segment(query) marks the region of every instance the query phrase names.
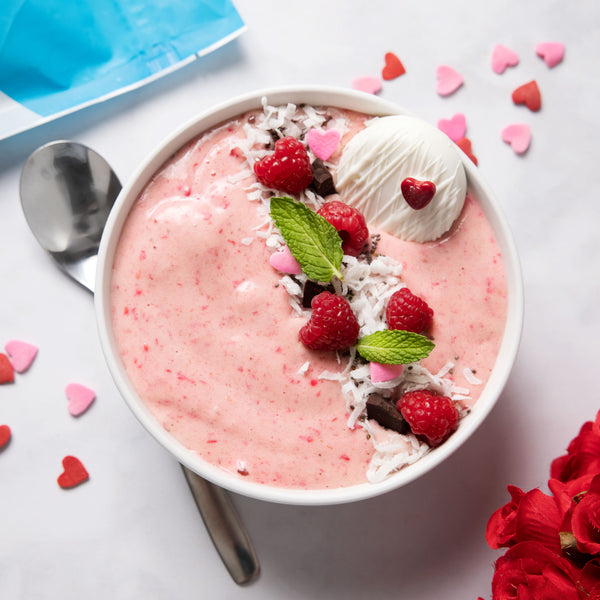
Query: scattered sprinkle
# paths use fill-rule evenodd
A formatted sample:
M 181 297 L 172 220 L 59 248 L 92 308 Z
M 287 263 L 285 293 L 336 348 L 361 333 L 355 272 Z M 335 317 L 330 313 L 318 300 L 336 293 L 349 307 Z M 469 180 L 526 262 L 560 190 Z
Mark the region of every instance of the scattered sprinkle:
M 17 340 L 12 340 L 6 343 L 5 348 L 14 369 L 17 373 L 22 373 L 28 370 L 36 356 L 38 351 L 38 347 L 29 343 Z
M 381 91 L 382 87 L 382 82 L 378 77 L 370 76 L 366 76 L 362 77 L 356 78 L 352 81 L 352 88 L 356 90 L 372 94 L 376 94 Z
M 532 111 L 535 112 L 539 111 L 541 107 L 541 94 L 536 81 L 532 80 L 516 88 L 512 93 L 512 99 L 515 104 L 519 105 L 523 104 Z
M 452 141 L 456 142 L 462 138 L 464 138 L 466 134 L 466 118 L 464 114 L 460 113 L 456 113 L 449 119 L 440 119 L 438 122 L 438 128 L 448 136 Z
M 9 426 L 5 424 L 1 425 L 0 426 L 0 449 L 1 449 L 7 445 L 11 438 L 11 430 Z
M 511 124 L 504 128 L 501 133 L 502 140 L 511 146 L 515 153 L 522 154 L 526 152 L 529 147 L 531 139 L 531 134 L 529 125 L 525 124 Z
M 478 165 L 478 160 L 472 151 L 472 144 L 469 138 L 465 137 L 456 141 L 456 143 L 460 149 L 464 152 L 475 165 Z
M 281 273 L 299 275 L 302 271 L 301 266 L 291 252 L 288 246 L 284 245 L 277 251 L 271 254 L 269 260 L 272 267 Z
M 14 369 L 7 355 L 0 352 L 0 384 L 9 383 L 14 382 Z
M 78 416 L 84 413 L 89 407 L 95 399 L 95 392 L 83 385 L 76 383 L 71 383 L 66 386 L 65 391 L 67 397 L 69 401 L 68 408 L 69 413 L 73 416 Z
M 440 96 L 449 96 L 458 90 L 464 84 L 464 78 L 460 73 L 451 67 L 446 65 L 441 65 L 436 69 L 437 81 L 438 79 L 436 90 Z
M 553 68 L 563 60 L 564 56 L 565 48 L 564 44 L 557 42 L 543 42 L 537 44 L 535 47 L 536 54 L 542 58 L 549 68 Z
M 63 458 L 62 462 L 64 470 L 57 479 L 58 485 L 64 489 L 72 488 L 88 480 L 89 478 L 89 474 L 79 459 L 73 456 L 68 455 Z
M 404 367 L 402 364 L 396 365 L 379 363 L 377 362 L 370 362 L 370 376 L 372 383 L 376 384 L 377 383 L 387 382 L 392 380 L 401 375 Z
M 402 75 L 406 72 L 405 68 L 403 64 L 397 56 L 393 52 L 389 52 L 384 55 L 385 65 L 382 70 L 382 78 L 387 81 L 392 80 Z
M 319 158 L 324 161 L 328 160 L 338 147 L 341 137 L 340 132 L 334 129 L 325 130 L 313 128 L 306 133 L 306 141 L 309 148 L 317 158 Z
M 497 44 L 492 51 L 491 60 L 491 66 L 493 71 L 498 74 L 502 74 L 507 68 L 516 66 L 519 62 L 519 57 L 516 52 L 500 44 Z

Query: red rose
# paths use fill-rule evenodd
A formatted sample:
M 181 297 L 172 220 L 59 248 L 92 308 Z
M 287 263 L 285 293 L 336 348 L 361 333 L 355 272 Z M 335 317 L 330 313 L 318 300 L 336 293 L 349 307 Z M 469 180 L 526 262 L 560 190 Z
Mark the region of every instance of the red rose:
M 516 517 L 518 508 L 521 500 L 525 493 L 520 488 L 508 484 L 507 489 L 511 496 L 511 501 L 495 511 L 490 518 L 487 525 L 486 534 L 486 539 L 490 547 L 494 549 L 510 546 L 514 541 L 516 530 Z
M 496 561 L 496 568 L 492 583 L 492 594 L 493 600 L 589 600 L 588 593 L 579 587 L 578 583 L 581 576 L 581 571 L 573 565 L 570 561 L 538 542 L 532 541 L 525 541 L 515 545 Z
M 587 474 L 596 474 L 600 473 L 600 411 L 594 422 L 588 421 L 582 426 L 578 436 L 571 441 L 567 449 L 567 454 L 560 457 L 554 460 L 551 465 L 551 477 L 564 482 Z
M 508 490 L 511 495 L 511 501 L 496 511 L 489 520 L 486 531 L 486 539 L 491 548 L 508 547 L 523 541 L 537 541 L 553 551 L 560 551 L 560 528 L 563 518 L 553 497 L 545 494 L 537 488 L 525 493 L 515 486 L 508 486 Z
M 600 559 L 595 559 L 590 561 L 583 567 L 579 583 L 580 588 L 584 590 L 588 595 L 586 600 L 600 600 Z
M 592 555 L 600 556 L 600 475 L 597 475 L 592 481 L 588 491 L 582 495 L 581 500 L 574 504 L 571 516 L 571 529 L 577 541 L 577 546 L 578 550 L 584 553 Z

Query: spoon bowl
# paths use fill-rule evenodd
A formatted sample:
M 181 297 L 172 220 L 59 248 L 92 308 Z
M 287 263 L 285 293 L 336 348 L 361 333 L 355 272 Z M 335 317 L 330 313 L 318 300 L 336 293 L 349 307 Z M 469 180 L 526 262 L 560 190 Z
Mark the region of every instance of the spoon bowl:
M 29 226 L 40 244 L 66 273 L 85 287 L 93 291 L 95 278 L 97 253 L 104 226 L 113 205 L 121 189 L 121 184 L 117 176 L 104 158 L 88 147 L 74 142 L 58 140 L 47 144 L 37 149 L 27 160 L 23 168 L 20 185 L 20 192 L 23 211 Z

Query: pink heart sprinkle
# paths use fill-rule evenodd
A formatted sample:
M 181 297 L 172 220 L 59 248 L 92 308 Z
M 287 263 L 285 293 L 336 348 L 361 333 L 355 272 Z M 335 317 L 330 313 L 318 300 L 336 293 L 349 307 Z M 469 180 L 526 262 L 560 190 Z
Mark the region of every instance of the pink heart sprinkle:
M 300 265 L 291 252 L 288 246 L 284 245 L 279 251 L 272 253 L 269 260 L 272 267 L 282 273 L 298 275 L 302 272 Z
M 493 49 L 491 59 L 491 66 L 493 71 L 498 74 L 503 73 L 507 67 L 512 67 L 518 65 L 519 61 L 519 57 L 516 52 L 498 43 Z
M 328 160 L 337 148 L 341 137 L 339 131 L 333 129 L 329 130 L 322 130 L 313 128 L 308 131 L 306 135 L 306 140 L 309 147 L 314 154 L 319 158 L 324 161 Z
M 377 77 L 371 76 L 367 76 L 363 77 L 357 78 L 352 81 L 352 88 L 356 90 L 372 94 L 377 94 L 382 88 L 382 84 L 381 80 Z
M 557 42 L 543 42 L 537 44 L 535 47 L 535 53 L 544 60 L 548 67 L 552 68 L 561 62 L 564 57 L 565 48 L 564 44 Z
M 438 128 L 449 136 L 451 140 L 455 142 L 466 136 L 466 119 L 465 115 L 461 113 L 458 113 L 449 119 L 440 119 L 438 122 Z
M 438 81 L 436 89 L 437 93 L 442 96 L 447 96 L 455 92 L 463 84 L 464 80 L 462 75 L 452 68 L 446 65 L 442 65 L 437 68 L 436 73 Z
M 37 354 L 38 350 L 37 346 L 18 340 L 12 340 L 5 344 L 5 349 L 10 359 L 11 364 L 16 372 L 21 373 L 25 372 L 31 365 Z
M 95 399 L 95 392 L 83 385 L 76 383 L 71 383 L 66 386 L 65 392 L 69 401 L 68 408 L 69 413 L 73 416 L 78 416 L 84 413 Z
M 503 141 L 510 144 L 513 150 L 518 154 L 522 154 L 527 151 L 531 140 L 531 134 L 529 125 L 525 124 L 511 124 L 504 128 L 501 133 Z
M 389 381 L 399 376 L 403 370 L 403 365 L 389 364 L 385 364 L 374 362 L 370 362 L 370 375 L 372 383 L 380 383 Z

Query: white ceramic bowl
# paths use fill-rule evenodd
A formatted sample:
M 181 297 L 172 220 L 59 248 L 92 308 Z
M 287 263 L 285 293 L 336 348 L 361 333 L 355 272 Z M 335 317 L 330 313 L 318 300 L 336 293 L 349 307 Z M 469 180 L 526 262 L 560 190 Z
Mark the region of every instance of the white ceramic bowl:
M 184 125 L 156 148 L 133 175 L 122 191 L 110 215 L 102 240 L 99 255 L 95 300 L 100 339 L 110 371 L 125 401 L 144 427 L 184 465 L 209 480 L 234 492 L 258 499 L 288 504 L 319 505 L 342 503 L 369 498 L 400 487 L 424 474 L 447 458 L 469 438 L 487 416 L 498 399 L 507 380 L 515 360 L 521 335 L 523 314 L 523 290 L 519 260 L 512 236 L 496 199 L 481 178 L 476 166 L 463 154 L 463 160 L 467 175 L 469 192 L 477 198 L 491 224 L 503 256 L 507 276 L 508 294 L 507 323 L 498 357 L 488 382 L 470 414 L 461 423 L 457 431 L 443 444 L 416 462 L 377 484 L 367 483 L 335 489 L 309 490 L 279 488 L 241 480 L 208 463 L 184 447 L 159 424 L 139 397 L 129 380 L 118 354 L 111 325 L 110 304 L 110 281 L 114 255 L 122 228 L 132 205 L 152 176 L 173 153 L 190 140 L 210 128 L 249 110 L 260 108 L 263 96 L 272 105 L 288 103 L 336 106 L 374 115 L 407 114 L 401 107 L 372 95 L 336 88 L 317 86 L 308 87 L 302 86 L 259 90 L 223 103 L 201 114 Z

